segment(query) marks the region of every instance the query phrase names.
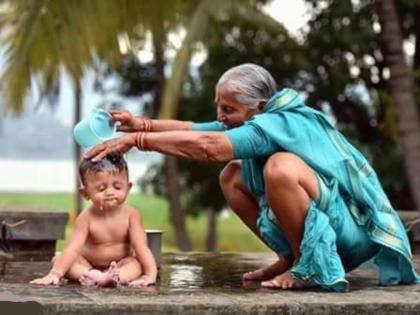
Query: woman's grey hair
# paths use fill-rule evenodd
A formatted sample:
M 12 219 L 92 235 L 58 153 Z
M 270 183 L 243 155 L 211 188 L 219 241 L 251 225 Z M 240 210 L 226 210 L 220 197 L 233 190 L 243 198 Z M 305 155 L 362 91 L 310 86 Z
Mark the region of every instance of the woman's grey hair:
M 251 108 L 256 108 L 261 100 L 268 100 L 277 92 L 277 85 L 271 74 L 264 68 L 258 65 L 250 63 L 245 63 L 227 70 L 220 78 L 216 86 L 216 90 L 223 85 L 223 88 L 236 94 L 237 101 Z

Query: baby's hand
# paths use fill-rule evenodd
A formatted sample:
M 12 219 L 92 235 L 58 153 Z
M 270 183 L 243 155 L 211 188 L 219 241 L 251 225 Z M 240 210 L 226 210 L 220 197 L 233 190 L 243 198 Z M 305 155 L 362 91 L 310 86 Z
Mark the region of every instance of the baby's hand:
M 42 278 L 40 278 L 33 280 L 30 282 L 31 284 L 42 285 L 58 285 L 60 281 L 60 279 L 57 275 L 53 274 L 50 273 Z
M 139 278 L 130 282 L 129 285 L 131 287 L 138 287 L 151 285 L 156 283 L 156 277 L 148 276 L 149 275 L 144 275 Z

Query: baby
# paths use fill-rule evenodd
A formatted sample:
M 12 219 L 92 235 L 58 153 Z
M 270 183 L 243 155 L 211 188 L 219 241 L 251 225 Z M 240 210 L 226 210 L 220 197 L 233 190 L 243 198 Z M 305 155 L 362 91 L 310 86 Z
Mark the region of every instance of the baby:
M 52 269 L 45 277 L 33 280 L 29 283 L 43 285 L 58 284 L 61 278 L 78 281 L 85 286 L 113 286 L 119 283 L 134 286 L 145 286 L 156 283 L 157 269 L 155 261 L 147 244 L 147 238 L 139 212 L 132 207 L 124 204 L 132 184 L 128 181 L 128 165 L 121 154 L 113 154 L 97 162 L 82 160 L 79 170 L 82 184 L 79 192 L 87 199 L 91 201 L 91 206 L 82 212 L 77 219 L 69 242 L 62 254 L 54 258 Z

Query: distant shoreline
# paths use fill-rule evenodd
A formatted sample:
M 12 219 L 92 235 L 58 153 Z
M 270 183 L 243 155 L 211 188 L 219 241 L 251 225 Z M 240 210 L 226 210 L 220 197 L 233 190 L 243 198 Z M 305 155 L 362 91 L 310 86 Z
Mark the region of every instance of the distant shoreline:
M 73 160 L 25 159 L 0 158 L 0 172 L 1 176 L 0 187 L 0 192 L 73 192 L 75 180 L 75 169 Z M 127 158 L 130 172 L 130 179 L 134 184 L 144 174 L 151 163 L 150 161 L 144 162 L 135 159 Z M 137 185 L 133 185 L 133 192 L 136 192 L 138 189 Z

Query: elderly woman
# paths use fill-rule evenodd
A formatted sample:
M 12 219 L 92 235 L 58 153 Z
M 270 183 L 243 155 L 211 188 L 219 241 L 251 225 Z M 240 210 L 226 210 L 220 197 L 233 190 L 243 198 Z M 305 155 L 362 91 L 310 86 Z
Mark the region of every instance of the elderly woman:
M 105 142 L 95 147 L 87 153 L 86 157 L 97 161 L 112 152 L 125 152 L 134 147 L 206 162 L 229 162 L 220 175 L 221 186 L 228 203 L 241 220 L 279 256 L 278 260 L 272 265 L 243 275 L 243 280 L 261 280 L 264 287 L 288 289 L 308 284 L 317 284 L 328 290 L 343 291 L 349 286 L 344 274 L 374 257 L 380 272 L 380 285 L 418 283 L 405 230 L 397 214 L 393 209 L 382 188 L 374 171 L 363 156 L 332 125 L 322 113 L 306 106 L 297 92 L 287 88 L 278 91 L 273 77 L 262 67 L 252 64 L 243 64 L 229 70 L 223 74 L 216 86 L 217 122 L 198 123 L 170 120 L 153 120 L 143 117 L 133 117 L 128 111 L 111 111 L 114 120 L 122 122 L 119 130 L 129 133 L 121 137 Z

